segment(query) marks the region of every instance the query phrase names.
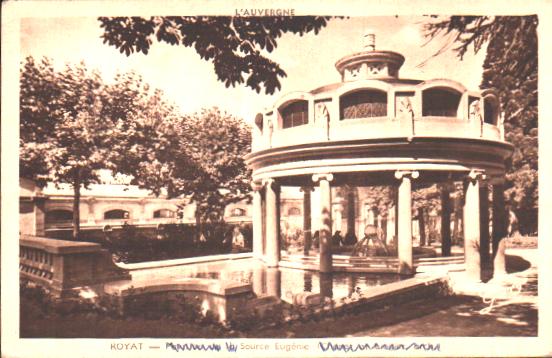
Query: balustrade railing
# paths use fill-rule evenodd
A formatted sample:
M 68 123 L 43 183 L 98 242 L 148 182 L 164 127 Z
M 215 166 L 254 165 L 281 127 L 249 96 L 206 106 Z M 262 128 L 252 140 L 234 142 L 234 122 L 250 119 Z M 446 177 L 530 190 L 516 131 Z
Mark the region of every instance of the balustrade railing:
M 130 279 L 128 271 L 116 266 L 111 259 L 111 254 L 98 244 L 86 242 L 79 242 L 44 238 L 26 235 L 21 235 L 20 240 L 20 277 L 32 281 L 51 290 L 54 295 L 61 296 L 78 287 L 95 285 L 110 281 Z
M 365 113 L 360 117 L 350 112 L 346 117 L 341 117 L 339 121 L 323 123 L 314 123 L 290 128 L 278 129 L 268 135 L 264 135 L 254 138 L 254 147 L 258 150 L 301 144 L 315 143 L 328 141 L 351 140 L 420 136 L 425 137 L 464 138 L 469 139 L 480 138 L 501 141 L 500 132 L 497 126 L 491 124 L 475 125 L 471 122 L 458 117 L 456 112 L 445 110 L 434 110 L 426 112 L 423 117 L 405 118 L 394 118 L 386 116 L 383 108 L 371 107 L 369 115 Z M 383 116 L 372 116 L 379 113 Z

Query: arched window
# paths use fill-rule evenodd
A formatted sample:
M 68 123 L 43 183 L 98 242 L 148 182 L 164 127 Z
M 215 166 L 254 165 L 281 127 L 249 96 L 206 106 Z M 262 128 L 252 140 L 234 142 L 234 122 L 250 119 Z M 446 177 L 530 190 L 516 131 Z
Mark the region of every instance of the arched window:
M 485 123 L 494 124 L 496 125 L 498 121 L 497 119 L 498 115 L 496 100 L 492 98 L 486 97 L 484 100 L 484 121 Z
M 130 216 L 128 211 L 127 211 L 120 209 L 113 209 L 115 210 L 111 210 L 104 213 L 104 219 L 129 219 Z
M 153 218 L 175 218 L 176 216 L 176 212 L 168 209 L 160 209 L 153 212 Z
M 69 210 L 61 209 L 55 209 L 57 210 L 53 210 L 46 212 L 45 217 L 46 224 L 47 223 L 64 223 L 71 222 L 73 219 L 73 212 Z
M 382 117 L 387 116 L 387 93 L 383 91 L 369 89 L 371 90 L 362 90 L 347 94 L 340 98 L 340 117 L 342 120 L 347 119 L 377 117 Z
M 242 208 L 233 208 L 231 212 L 231 216 L 234 217 L 246 216 L 246 211 Z
M 431 88 L 423 91 L 422 98 L 422 116 L 433 116 L 456 117 L 458 116 L 458 109 L 461 97 L 461 93 L 449 88 Z
M 308 102 L 303 100 L 299 100 L 301 101 L 296 101 L 281 108 L 280 112 L 282 119 L 282 128 L 288 128 L 308 124 Z
M 290 207 L 288 210 L 288 216 L 296 216 L 301 215 L 301 212 L 299 208 L 295 207 Z

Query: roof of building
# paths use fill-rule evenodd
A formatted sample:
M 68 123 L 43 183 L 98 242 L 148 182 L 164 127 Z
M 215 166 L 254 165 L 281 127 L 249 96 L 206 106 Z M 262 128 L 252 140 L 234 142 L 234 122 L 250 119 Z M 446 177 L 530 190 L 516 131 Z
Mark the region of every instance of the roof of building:
M 146 189 L 142 189 L 135 185 L 113 184 L 93 184 L 86 188 L 81 189 L 81 196 L 105 197 L 138 198 L 151 198 L 156 197 L 153 193 Z M 67 184 L 60 184 L 57 186 L 52 183 L 48 183 L 48 185 L 42 190 L 43 194 L 50 196 L 73 196 L 73 189 L 71 185 Z M 160 195 L 160 197 L 167 197 L 164 195 Z
M 343 86 L 347 84 L 347 82 L 337 82 L 327 85 L 321 86 L 310 91 L 311 94 L 317 94 L 326 92 L 330 92 L 334 91 Z M 425 81 L 414 79 L 405 79 L 389 78 L 387 79 L 377 79 L 377 81 L 380 81 L 393 84 L 419 84 Z

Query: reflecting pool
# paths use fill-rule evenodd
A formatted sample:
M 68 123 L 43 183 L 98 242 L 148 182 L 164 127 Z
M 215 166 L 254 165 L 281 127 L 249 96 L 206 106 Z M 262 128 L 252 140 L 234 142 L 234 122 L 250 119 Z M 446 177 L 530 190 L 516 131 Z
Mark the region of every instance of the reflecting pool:
M 260 261 L 253 259 L 240 259 L 197 264 L 151 270 L 141 273 L 137 272 L 133 273 L 133 279 L 137 278 L 151 281 L 187 278 L 204 278 L 245 283 L 250 283 L 256 296 L 276 296 L 287 302 L 292 303 L 293 297 L 304 292 L 319 293 L 324 296 L 332 298 L 350 297 L 358 290 L 364 291 L 370 287 L 382 285 L 409 278 L 395 274 L 355 273 L 337 273 L 325 274 L 314 271 L 286 268 L 268 268 Z

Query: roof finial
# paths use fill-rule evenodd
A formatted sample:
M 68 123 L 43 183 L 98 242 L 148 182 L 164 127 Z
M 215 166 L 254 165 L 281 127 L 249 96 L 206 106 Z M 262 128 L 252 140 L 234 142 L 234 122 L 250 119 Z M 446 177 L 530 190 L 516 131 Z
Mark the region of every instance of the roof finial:
M 369 29 L 365 29 L 363 37 L 364 43 L 364 49 L 368 51 L 374 51 L 375 49 L 375 34 L 373 30 Z

